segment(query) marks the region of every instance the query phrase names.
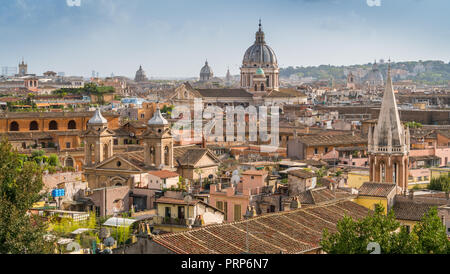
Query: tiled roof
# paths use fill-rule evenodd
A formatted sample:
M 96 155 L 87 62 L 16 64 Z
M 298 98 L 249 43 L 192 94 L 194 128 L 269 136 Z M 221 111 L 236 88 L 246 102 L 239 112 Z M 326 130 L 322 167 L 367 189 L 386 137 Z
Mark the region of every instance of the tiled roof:
M 163 179 L 168 178 L 178 177 L 179 175 L 178 173 L 166 170 L 161 170 L 159 171 L 149 171 L 148 173 L 152 175 L 156 176 Z
M 315 173 L 304 170 L 298 169 L 299 170 L 294 170 L 288 171 L 288 175 L 292 175 L 301 178 L 306 179 L 316 177 Z
M 268 171 L 262 170 L 248 170 L 244 172 L 241 174 L 246 175 L 250 175 L 261 176 L 269 174 L 266 172 Z
M 326 227 L 332 233 L 336 232 L 336 223 L 346 215 L 358 220 L 368 215 L 369 210 L 364 207 L 350 201 L 344 200 L 320 206 L 313 206 L 291 211 L 264 215 L 248 220 L 238 222 L 209 226 L 185 232 L 154 236 L 153 241 L 178 254 L 241 254 L 247 251 L 246 244 L 247 224 L 249 233 L 248 238 L 249 248 L 248 252 L 254 254 L 279 254 L 280 252 L 293 254 L 304 253 L 308 251 L 319 249 L 323 231 Z
M 53 139 L 53 138 L 49 133 L 43 132 L 9 132 L 5 133 L 2 133 L 6 135 L 9 141 L 29 140 L 44 139 Z M 1 133 L 0 136 L 2 135 Z
M 344 135 L 324 135 L 304 136 L 298 137 L 298 140 L 303 143 L 309 146 L 326 145 L 346 145 L 363 144 L 367 144 L 367 139 L 357 135 L 353 135 L 355 136 L 348 134 Z
M 134 165 L 135 165 L 140 168 L 145 168 L 146 166 L 144 157 L 144 153 L 141 151 L 135 151 L 131 152 L 121 153 L 117 155 L 125 159 Z
M 179 150 L 177 151 L 176 152 L 174 148 L 174 156 L 176 160 L 177 164 L 181 164 L 182 166 L 189 165 L 195 165 L 203 156 L 207 154 L 217 162 L 219 163 L 220 162 L 215 155 L 215 154 L 208 149 L 204 148 L 199 148 L 195 146 L 190 146 L 192 147 L 187 147 Z
M 365 182 L 359 189 L 359 195 L 364 196 L 387 197 L 396 187 L 396 185 L 387 183 L 385 183 Z
M 317 188 L 300 193 L 297 197 L 298 197 L 299 201 L 302 205 L 305 204 L 313 204 L 317 205 L 325 203 L 334 201 L 338 199 L 345 199 L 351 197 L 352 195 L 346 192 L 340 192 L 332 191 L 327 187 L 323 187 L 321 188 Z
M 418 201 L 410 200 L 400 200 L 396 199 L 393 208 L 396 218 L 402 220 L 419 221 L 423 218 L 424 214 L 428 212 L 432 207 L 437 207 L 443 204 L 438 203 L 426 202 L 423 203 Z
M 71 118 L 80 117 L 91 118 L 94 114 L 96 112 L 89 112 L 85 111 L 81 112 L 74 111 L 76 112 L 71 112 L 65 111 L 67 112 L 5 112 L 2 116 L 1 118 L 12 119 L 17 118 L 15 119 L 26 118 Z M 105 112 L 101 114 L 106 117 L 119 117 L 119 115 L 115 113 L 111 112 Z
M 253 96 L 252 94 L 248 92 L 244 89 L 196 89 L 200 94 L 201 96 L 206 97 L 235 97 L 252 98 Z

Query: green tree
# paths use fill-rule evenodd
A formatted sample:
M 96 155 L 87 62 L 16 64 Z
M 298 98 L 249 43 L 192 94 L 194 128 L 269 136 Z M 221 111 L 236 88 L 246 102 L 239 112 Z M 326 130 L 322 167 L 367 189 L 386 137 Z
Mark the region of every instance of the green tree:
M 0 143 L 0 244 L 0 253 L 5 254 L 26 254 L 49 253 L 51 249 L 51 243 L 44 240 L 44 236 L 46 233 L 46 225 L 37 217 L 28 214 L 28 211 L 34 203 L 40 200 L 40 192 L 43 186 L 42 179 L 42 170 L 36 162 L 32 161 L 23 161 L 23 158 L 15 151 L 13 151 L 11 146 L 5 138 Z
M 450 192 L 450 176 L 446 175 L 443 175 L 437 178 L 432 178 L 429 185 L 428 184 L 428 189 L 432 190 L 441 191 Z
M 417 224 L 414 228 L 414 234 L 416 234 L 418 239 L 418 252 L 422 254 L 450 254 L 450 243 L 446 233 L 446 229 L 438 215 L 437 207 L 432 207 L 423 217 L 422 221 Z
M 422 221 L 417 224 L 411 233 L 395 219 L 394 213 L 392 210 L 385 216 L 383 206 L 379 205 L 374 212 L 369 214 L 366 218 L 359 220 L 354 220 L 346 215 L 337 225 L 337 233 L 331 234 L 328 230 L 324 230 L 321 245 L 324 251 L 330 254 L 368 254 L 372 250 L 367 250 L 370 242 L 377 243 L 380 245 L 382 254 L 427 254 L 450 253 L 449 242 L 446 235 L 445 228 L 437 214 L 436 208 L 429 211 L 424 217 Z
M 422 128 L 423 126 L 422 124 L 414 121 L 410 122 L 405 123 L 406 126 L 412 129 Z

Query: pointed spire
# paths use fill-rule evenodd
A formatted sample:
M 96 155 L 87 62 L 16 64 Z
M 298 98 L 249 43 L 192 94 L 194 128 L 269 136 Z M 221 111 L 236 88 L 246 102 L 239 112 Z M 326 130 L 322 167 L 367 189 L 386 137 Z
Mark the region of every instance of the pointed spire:
M 386 85 L 377 125 L 375 129 L 374 136 L 374 146 L 385 147 L 389 146 L 398 147 L 405 145 L 405 133 L 400 120 L 399 113 L 395 96 L 392 82 L 390 64 L 389 65 L 387 75 Z

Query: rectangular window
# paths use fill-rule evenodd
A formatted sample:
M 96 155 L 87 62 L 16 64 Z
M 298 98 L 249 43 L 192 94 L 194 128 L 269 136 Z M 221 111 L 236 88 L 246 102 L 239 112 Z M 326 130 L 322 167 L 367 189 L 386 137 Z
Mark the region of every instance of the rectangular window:
M 118 139 L 114 139 L 113 143 L 114 141 L 114 145 L 118 145 Z
M 218 210 L 223 210 L 223 202 L 221 201 L 217 201 L 216 204 L 216 208 L 220 209 Z
M 241 206 L 240 204 L 236 204 L 235 206 L 234 204 L 234 221 L 240 221 L 241 219 Z
M 314 154 L 316 154 L 317 156 L 318 152 L 318 148 L 315 148 L 314 150 Z
M 66 148 L 69 149 L 71 148 L 71 143 L 69 142 L 66 143 Z
M 227 221 L 228 206 L 228 203 L 226 202 L 224 202 L 224 209 L 223 209 L 225 216 L 224 215 L 224 220 Z
M 328 153 L 328 149 L 329 150 L 327 146 L 325 149 L 325 153 Z
M 169 207 L 165 207 L 165 217 L 167 218 L 171 218 L 171 208 Z
M 406 230 L 409 234 L 410 232 L 410 226 L 409 225 L 405 225 Z

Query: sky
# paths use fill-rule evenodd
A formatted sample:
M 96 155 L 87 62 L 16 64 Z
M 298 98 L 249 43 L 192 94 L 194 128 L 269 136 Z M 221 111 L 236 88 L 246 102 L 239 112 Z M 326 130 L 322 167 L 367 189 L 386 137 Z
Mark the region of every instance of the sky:
M 0 66 L 15 66 L 24 58 L 29 67 L 29 73 L 41 74 L 48 70 L 74 75 L 89 77 L 94 69 L 103 77 L 111 74 L 132 77 L 141 64 L 148 76 L 157 78 L 174 77 L 197 77 L 206 59 L 217 77 L 225 76 L 228 67 L 232 74 L 238 74 L 245 51 L 254 42 L 259 20 L 261 18 L 268 45 L 273 48 L 277 56 L 280 67 L 298 66 L 366 64 L 376 59 L 390 59 L 394 61 L 435 60 L 450 61 L 450 21 L 448 17 L 450 1 L 446 0 L 1 0 L 0 8 Z

